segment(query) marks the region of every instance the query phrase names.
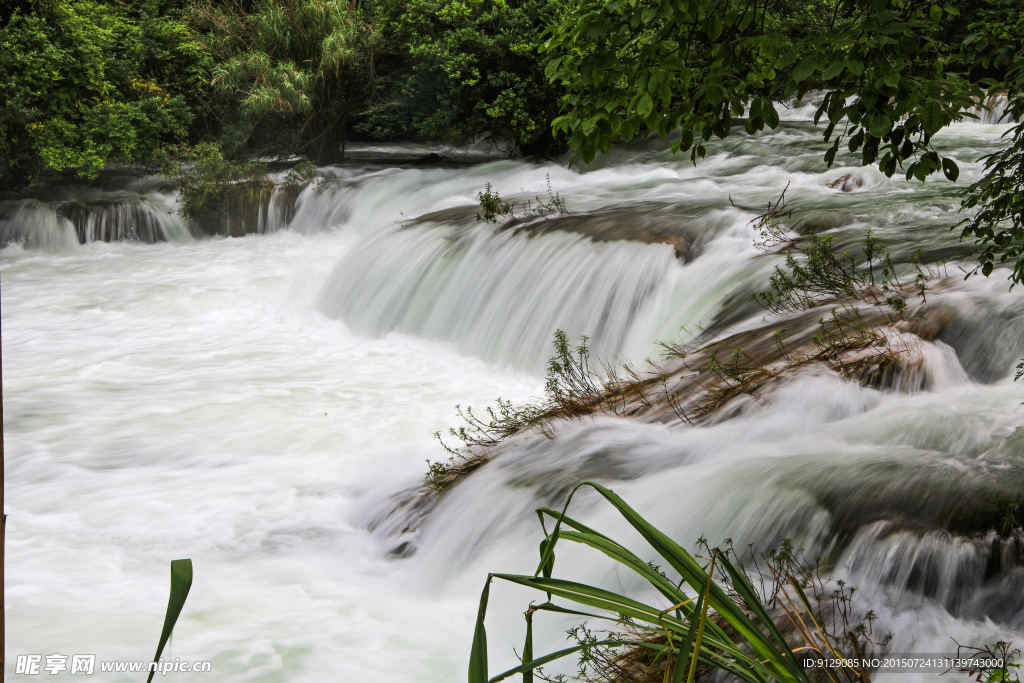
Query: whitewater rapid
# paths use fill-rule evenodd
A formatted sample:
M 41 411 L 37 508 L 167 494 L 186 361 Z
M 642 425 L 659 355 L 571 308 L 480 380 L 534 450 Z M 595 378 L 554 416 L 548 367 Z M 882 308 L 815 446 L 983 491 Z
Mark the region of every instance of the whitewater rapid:
M 860 473 L 920 473 L 919 496 L 947 477 L 1018 475 L 1024 465 L 1024 386 L 1011 382 L 1024 328 L 1024 303 L 1000 278 L 970 280 L 943 300 L 963 314 L 934 354 L 945 373 L 932 391 L 906 395 L 866 389 L 823 373 L 810 375 L 774 389 L 770 402 L 735 419 L 692 429 L 602 417 L 569 426 L 554 441 L 529 439 L 452 490 L 415 534 L 416 552 L 405 558 L 391 553 L 401 539 L 381 521 L 444 453 L 431 435 L 457 423 L 454 405 L 484 406 L 500 396 L 520 403 L 541 394 L 553 330 L 590 335 L 594 357 L 642 364 L 662 340 L 753 326 L 766 316 L 748 302 L 778 261 L 754 248 L 750 220 L 788 184 L 787 199 L 852 247 L 865 227 L 873 227 L 902 259 L 923 243 L 930 254 L 955 260 L 962 253 L 946 227 L 956 220 L 954 186 L 941 179 L 922 186 L 885 178 L 872 169 L 823 168 L 818 133 L 807 123 L 793 123 L 770 135 L 725 141 L 697 168 L 655 143 L 625 145 L 583 173 L 560 165 L 482 158 L 435 168 L 375 163 L 323 170 L 338 181 L 302 192 L 291 223 L 242 238 L 194 240 L 184 234 L 157 244 L 73 240 L 45 207 L 9 226 L 13 236 L 49 230 L 6 246 L 0 254 L 7 514 L 7 674 L 19 654 L 96 654 L 100 660 L 143 660 L 153 657 L 166 603 L 170 560 L 192 557 L 196 580 L 165 659 L 210 660 L 212 674 L 174 674 L 175 680 L 435 682 L 463 680 L 480 587 L 488 571 L 533 571 L 539 534 L 533 508 L 556 503 L 582 478 L 601 479 L 678 540 L 770 544 L 787 535 L 813 551 L 830 547 L 835 506 Z M 953 561 L 935 570 L 948 580 L 930 595 L 899 574 L 916 557 L 952 557 L 942 538 L 908 538 L 869 524 L 846 548 L 838 567 L 894 633 L 899 649 L 945 651 L 952 636 L 964 643 L 1024 637 L 1016 573 L 987 585 L 962 542 Z M 565 230 L 513 231 L 474 221 L 476 195 L 488 181 L 508 199 L 544 197 L 548 176 L 572 213 L 628 222 L 630 213 L 699 235 L 694 259 L 680 260 L 670 244 L 598 240 Z M 513 663 L 529 594 L 506 589 L 492 597 L 493 667 Z M 936 141 L 961 161 L 967 181 L 979 172 L 971 160 L 995 145 L 1004 127 L 969 124 Z M 558 564 L 574 577 L 640 590 L 589 555 L 568 550 Z M 602 528 L 622 529 L 612 514 L 585 495 L 575 517 Z M 864 184 L 849 194 L 824 187 L 853 170 Z M 548 646 L 560 647 L 566 622 L 538 626 Z M 409 150 L 364 149 L 380 157 Z M 174 202 L 152 191 L 144 201 Z

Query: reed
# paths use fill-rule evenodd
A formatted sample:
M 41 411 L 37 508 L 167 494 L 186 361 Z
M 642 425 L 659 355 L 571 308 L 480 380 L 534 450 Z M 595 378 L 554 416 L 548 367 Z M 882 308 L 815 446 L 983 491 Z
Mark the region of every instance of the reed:
M 743 569 L 730 559 L 731 553 L 715 549 L 707 566 L 642 517 L 615 493 L 595 482 L 583 482 L 573 491 L 561 513 L 546 507 L 537 511 L 544 533 L 539 564 L 534 575 L 489 574 L 481 598 L 469 666 L 469 683 L 496 683 L 521 673 L 523 683 L 533 683 L 539 669 L 549 663 L 593 648 L 644 648 L 662 663 L 662 683 L 692 683 L 698 671 L 720 670 L 741 681 L 764 683 L 775 681 L 812 683 L 802 664 L 806 655 L 843 659 L 815 614 L 800 581 L 792 575 L 776 576 L 780 609 L 802 644 L 795 648 L 790 645 Z M 547 600 L 527 610 L 527 632 L 520 666 L 489 676 L 485 621 L 490 586 L 497 579 L 543 592 Z M 642 578 L 661 598 L 658 604 L 641 601 L 604 588 L 553 577 L 557 543 L 578 543 L 596 550 Z M 655 565 L 645 561 L 617 541 L 566 515 L 573 496 L 582 487 L 593 488 L 622 515 L 680 580 L 673 581 Z M 602 641 L 589 632 L 573 646 L 539 657 L 534 656 L 531 621 L 536 612 L 551 612 L 601 620 L 629 629 L 638 638 L 612 633 Z M 846 668 L 818 669 L 829 681 L 869 681 L 867 673 Z M 552 532 L 547 532 L 546 520 L 554 520 Z

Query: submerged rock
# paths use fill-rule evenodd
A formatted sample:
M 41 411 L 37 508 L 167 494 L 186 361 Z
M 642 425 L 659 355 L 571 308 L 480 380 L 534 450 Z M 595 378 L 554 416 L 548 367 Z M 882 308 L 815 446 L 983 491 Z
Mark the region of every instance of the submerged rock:
M 588 212 L 546 216 L 534 215 L 518 216 L 498 225 L 498 230 L 511 230 L 529 235 L 558 231 L 576 234 L 597 242 L 628 241 L 650 244 L 666 244 L 672 247 L 678 260 L 689 262 L 698 257 L 704 244 L 710 236 L 707 232 L 698 228 L 701 223 L 692 216 L 681 215 L 668 204 L 651 203 L 622 207 L 603 208 Z M 477 223 L 476 217 L 480 210 L 478 206 L 457 206 L 429 213 L 405 222 L 404 227 L 414 227 L 426 224 Z M 520 205 L 516 203 L 516 211 L 522 211 Z
M 865 182 L 859 175 L 853 174 L 847 174 L 833 181 L 826 183 L 826 187 L 833 189 L 838 189 L 843 192 L 849 192 L 861 188 Z
M 511 220 L 505 227 L 519 231 L 532 232 L 564 231 L 587 237 L 595 242 L 630 241 L 652 244 L 666 244 L 672 246 L 677 259 L 688 263 L 700 255 L 705 239 L 705 234 L 694 226 L 694 222 L 688 217 L 675 215 L 663 205 L 651 205 L 607 208 L 585 213 L 538 218 L 529 217 Z
M 208 207 L 190 216 L 192 223 L 197 226 L 202 234 L 214 236 L 240 237 L 250 234 L 264 234 L 274 232 L 288 225 L 295 213 L 296 203 L 302 187 L 294 185 L 277 186 L 269 182 L 253 184 L 249 183 L 231 186 L 225 194 L 223 201 L 218 205 Z

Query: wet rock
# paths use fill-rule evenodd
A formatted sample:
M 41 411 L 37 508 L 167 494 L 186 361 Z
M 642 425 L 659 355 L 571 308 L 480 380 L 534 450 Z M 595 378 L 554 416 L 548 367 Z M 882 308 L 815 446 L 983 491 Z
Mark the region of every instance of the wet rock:
M 512 221 L 505 226 L 522 231 L 539 233 L 557 230 L 585 236 L 596 242 L 631 241 L 652 244 L 667 244 L 672 246 L 677 258 L 688 263 L 700 255 L 705 239 L 703 233 L 694 227 L 683 217 L 674 216 L 662 206 L 652 207 L 635 206 L 626 208 L 605 209 L 581 214 L 573 214 L 543 218 L 526 218 Z
M 417 165 L 431 165 L 440 164 L 447 161 L 447 157 L 440 155 L 435 152 L 431 152 L 416 159 L 413 163 Z
M 826 187 L 833 189 L 838 189 L 843 192 L 850 192 L 863 186 L 864 182 L 862 178 L 855 174 L 848 174 L 826 184 Z
M 286 225 L 294 215 L 297 198 L 303 187 L 295 185 L 275 186 L 271 183 L 255 182 L 232 185 L 226 191 L 222 202 L 207 207 L 191 216 L 193 224 L 199 228 L 200 234 L 217 236 L 240 237 L 250 234 L 263 234 L 273 232 Z
M 834 212 L 818 212 L 801 214 L 796 222 L 789 229 L 802 236 L 824 233 L 848 225 L 854 220 L 851 216 Z
M 914 334 L 926 341 L 933 341 L 949 328 L 955 319 L 955 310 L 947 306 L 924 306 L 919 309 L 911 316 L 896 323 L 895 327 Z

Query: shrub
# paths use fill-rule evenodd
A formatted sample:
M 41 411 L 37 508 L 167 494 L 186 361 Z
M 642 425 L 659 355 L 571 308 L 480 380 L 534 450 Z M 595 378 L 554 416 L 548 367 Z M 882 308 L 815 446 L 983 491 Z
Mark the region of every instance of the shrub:
M 273 187 L 263 165 L 246 161 L 233 161 L 225 158 L 219 143 L 201 143 L 193 146 L 184 144 L 164 147 L 162 161 L 163 175 L 178 186 L 181 214 L 204 225 L 208 230 L 222 223 L 231 203 L 252 203 L 259 199 L 262 192 Z

